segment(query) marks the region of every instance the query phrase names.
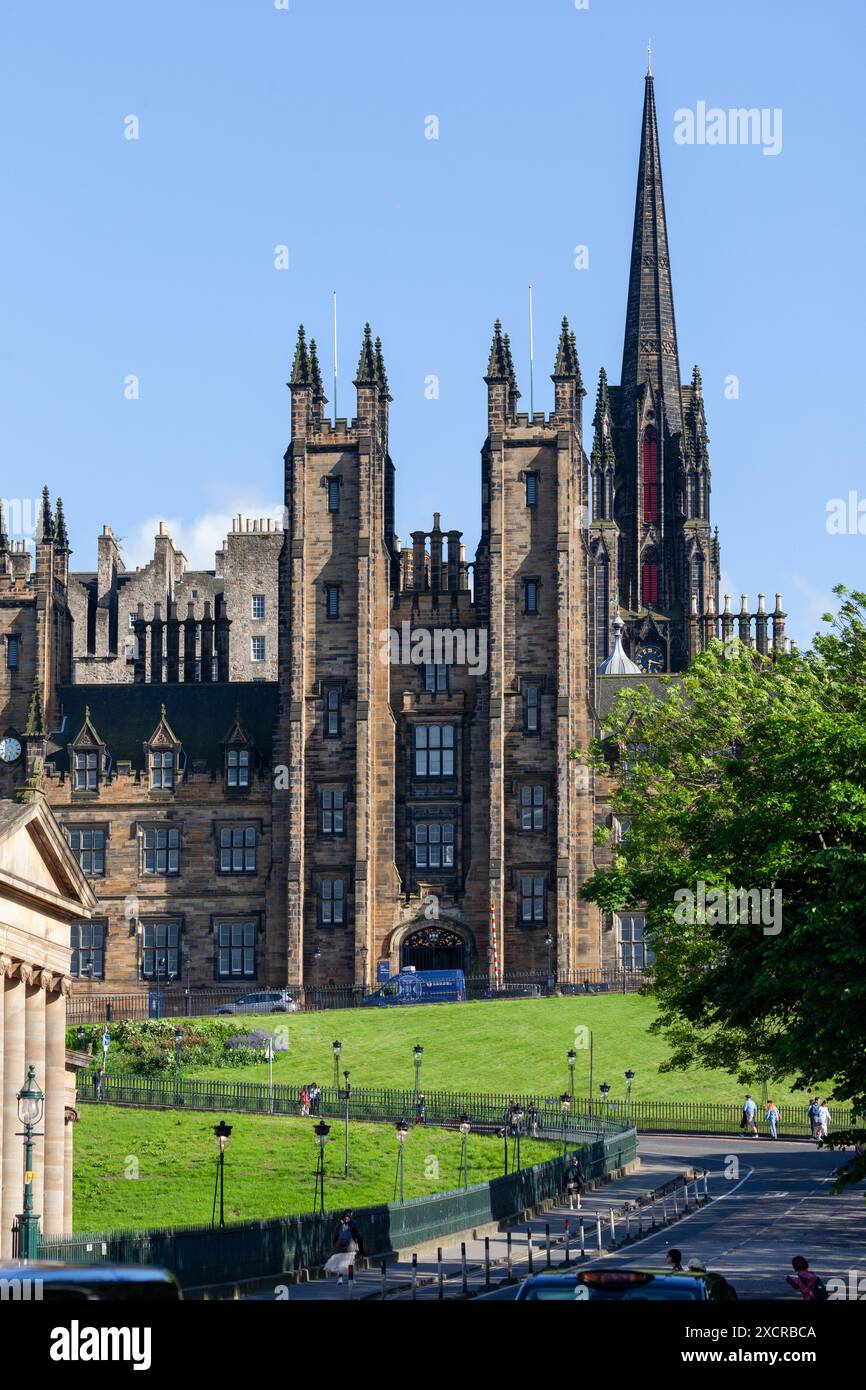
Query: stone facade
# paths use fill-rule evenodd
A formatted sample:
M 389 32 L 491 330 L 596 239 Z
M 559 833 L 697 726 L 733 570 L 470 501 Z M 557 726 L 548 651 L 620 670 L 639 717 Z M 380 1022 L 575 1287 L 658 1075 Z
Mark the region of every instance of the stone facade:
M 80 989 L 127 988 L 170 975 L 189 983 L 373 983 L 380 964 L 459 965 L 491 979 L 552 969 L 563 979 L 603 965 L 639 965 L 626 923 L 606 921 L 579 893 L 595 862 L 593 828 L 610 822 L 607 786 L 594 784 L 571 753 L 585 749 L 621 678 L 600 673 L 620 624 L 637 679 L 681 669 L 712 636 L 738 636 L 765 651 L 786 645 L 782 607 L 718 611 L 719 540 L 710 523 L 710 473 L 700 373 L 681 385 L 652 78 L 647 77 L 622 377 L 617 386 L 600 377 L 589 445 L 584 428 L 584 389 L 574 335 L 564 319 L 553 366 L 553 411 L 522 413 L 508 337 L 496 323 L 487 370 L 487 420 L 480 467 L 481 541 L 469 562 L 453 520 L 438 513 L 402 547 L 394 533 L 395 468 L 389 453 L 390 393 L 380 344 L 365 330 L 356 379 L 356 417 L 329 420 L 315 346 L 300 329 L 291 375 L 291 439 L 285 455 L 285 529 L 237 520 L 209 572 L 192 571 L 161 526 L 151 563 L 129 573 L 109 527 L 99 536 L 97 572 L 69 575 L 65 524 L 46 494 L 34 574 L 0 529 L 0 637 L 8 644 L 0 691 L 9 760 L 0 764 L 0 791 L 11 791 L 44 758 L 46 791 L 99 895 L 94 932 L 76 957 Z

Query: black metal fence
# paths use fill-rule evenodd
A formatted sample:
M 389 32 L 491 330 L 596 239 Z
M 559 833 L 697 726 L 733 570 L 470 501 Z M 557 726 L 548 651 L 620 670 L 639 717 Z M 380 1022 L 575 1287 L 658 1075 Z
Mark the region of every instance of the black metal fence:
M 452 1127 L 466 1114 L 474 1130 L 489 1132 L 511 1123 L 515 1101 L 523 1111 L 519 1126 L 524 1137 L 561 1137 L 567 1141 L 580 1135 L 614 1133 L 632 1125 L 646 1132 L 737 1134 L 740 1129 L 740 1104 L 663 1101 L 602 1102 L 577 1096 L 565 1107 L 560 1096 L 523 1092 L 425 1091 L 423 1113 L 419 1108 L 418 1093 L 408 1089 L 377 1087 L 352 1087 L 349 1098 L 349 1117 L 359 1120 L 389 1121 L 422 1119 L 428 1125 Z M 132 1076 L 107 1076 L 98 1088 L 82 1074 L 79 1084 L 78 1101 L 147 1107 L 301 1115 L 301 1083 L 262 1084 L 257 1082 Z M 806 1106 L 783 1108 L 779 1133 L 782 1138 L 800 1138 L 812 1135 Z M 308 1112 L 328 1119 L 345 1116 L 345 1095 L 333 1086 L 322 1087 L 317 1106 Z M 832 1127 L 845 1130 L 856 1122 L 850 1107 L 832 1107 Z
M 257 990 L 255 985 L 215 987 L 210 989 L 189 988 L 173 983 L 128 992 L 94 991 L 75 993 L 67 1000 L 67 1023 L 71 1026 L 108 1021 L 136 1021 L 154 1017 L 199 1017 L 213 1014 L 218 1010 L 233 1010 L 239 998 Z M 542 997 L 555 994 L 566 995 L 608 993 L 624 994 L 638 992 L 647 984 L 645 971 L 604 967 L 580 971 L 574 980 L 560 980 L 547 976 L 545 972 L 526 972 L 507 976 L 494 989 L 487 975 L 471 974 L 467 976 L 467 997 L 471 1000 L 493 1000 Z M 359 1008 L 374 989 L 349 985 L 313 985 L 287 986 L 295 1010 L 303 1012 Z

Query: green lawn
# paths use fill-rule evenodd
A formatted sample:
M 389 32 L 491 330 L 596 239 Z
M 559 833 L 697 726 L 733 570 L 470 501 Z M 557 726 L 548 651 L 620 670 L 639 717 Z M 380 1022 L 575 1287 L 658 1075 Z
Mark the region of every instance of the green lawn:
M 333 1079 L 332 1040 L 342 1041 L 341 1069 L 350 1068 L 352 1086 L 374 1085 L 413 1088 L 413 1052 L 416 1042 L 424 1046 L 421 1089 L 459 1089 L 557 1094 L 568 1084 L 566 1053 L 574 1046 L 578 1057 L 575 1079 L 576 1094 L 586 1095 L 589 1082 L 589 1052 L 584 1029 L 592 1029 L 594 1040 L 594 1084 L 609 1082 L 611 1101 L 622 1101 L 626 1092 L 624 1072 L 635 1070 L 634 1099 L 741 1102 L 744 1089 L 725 1072 L 704 1070 L 660 1074 L 659 1066 L 668 1053 L 663 1040 L 647 1031 L 657 1012 L 653 999 L 636 995 L 610 995 L 335 1011 L 237 1019 L 239 1032 L 251 1029 L 286 1030 L 289 1052 L 276 1055 L 274 1081 L 331 1083 Z M 184 1074 L 266 1081 L 268 1069 L 265 1063 L 231 1071 L 225 1068 L 191 1068 Z M 789 1089 L 777 1086 L 771 1094 L 781 1103 L 792 1099 Z
M 88 1105 L 81 1108 L 81 1121 L 76 1127 L 73 1193 L 75 1230 L 93 1232 L 185 1224 L 208 1224 L 212 1217 L 216 1147 L 212 1127 L 222 1117 L 205 1113 L 151 1111 Z M 317 1152 L 312 1120 L 234 1114 L 224 1116 L 233 1129 L 225 1160 L 226 1221 L 250 1220 L 312 1210 Z M 392 1200 L 397 1144 L 393 1126 L 350 1123 L 350 1179 L 344 1176 L 344 1125 L 334 1120 L 326 1150 L 326 1208 L 356 1207 Z M 461 1139 L 458 1133 L 412 1126 L 405 1142 L 405 1199 L 447 1191 L 457 1186 Z M 470 1135 L 468 1145 L 469 1182 L 494 1178 L 502 1172 L 503 1146 L 499 1140 Z M 526 1140 L 520 1147 L 523 1166 L 557 1156 L 559 1146 Z

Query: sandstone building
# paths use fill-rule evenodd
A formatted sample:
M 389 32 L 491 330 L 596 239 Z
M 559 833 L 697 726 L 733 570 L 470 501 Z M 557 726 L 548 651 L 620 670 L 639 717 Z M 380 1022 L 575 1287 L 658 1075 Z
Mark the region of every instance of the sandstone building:
M 149 565 L 129 573 L 109 527 L 99 536 L 97 571 L 71 574 L 63 508 L 45 496 L 35 562 L 0 529 L 1 793 L 8 795 L 44 760 L 46 793 L 99 900 L 92 924 L 74 929 L 73 970 L 83 987 L 130 988 L 172 977 L 187 983 L 373 983 L 380 964 L 458 965 L 491 978 L 554 968 L 562 980 L 601 965 L 643 965 L 640 915 L 607 922 L 578 893 L 594 864 L 593 828 L 610 820 L 604 792 L 569 755 L 587 744 L 619 684 L 681 670 L 712 636 L 738 636 L 764 651 L 784 647 L 784 613 L 719 605 L 720 545 L 710 519 L 711 475 L 700 372 L 681 384 L 653 83 L 647 75 L 623 358 L 618 386 L 601 373 L 590 422 L 574 333 L 564 319 L 553 365 L 553 411 L 523 413 L 507 334 L 496 323 L 487 369 L 487 418 L 480 473 L 481 541 L 470 562 L 451 518 L 437 514 L 401 547 L 394 525 L 396 470 L 389 451 L 390 391 L 380 344 L 366 327 L 357 372 L 355 418 L 330 420 L 315 346 L 300 329 L 291 375 L 291 438 L 286 454 L 283 527 L 237 521 L 209 572 L 193 572 L 162 527 Z

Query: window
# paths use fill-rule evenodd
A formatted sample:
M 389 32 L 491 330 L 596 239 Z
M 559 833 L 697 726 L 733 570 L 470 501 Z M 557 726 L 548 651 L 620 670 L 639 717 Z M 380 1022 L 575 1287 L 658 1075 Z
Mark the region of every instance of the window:
M 320 807 L 321 821 L 320 819 L 321 833 L 325 835 L 343 836 L 345 832 L 345 791 L 337 789 L 321 791 Z
M 74 790 L 96 791 L 98 787 L 98 764 L 99 754 L 95 751 L 75 751 L 74 756 Z
M 544 789 L 543 785 L 534 784 L 520 787 L 520 828 L 524 831 L 544 831 Z
M 104 967 L 106 923 L 97 921 L 86 923 L 73 923 L 70 929 L 70 942 L 72 950 L 70 974 L 75 979 L 104 979 Z
M 82 871 L 89 876 L 99 876 L 105 874 L 105 830 L 92 830 L 76 829 L 67 831 L 71 851 L 77 856 Z
M 654 551 L 647 552 L 642 564 L 642 599 L 645 607 L 656 607 L 659 600 L 659 588 L 658 565 Z
M 524 613 L 529 614 L 538 614 L 538 582 L 533 579 L 528 579 L 524 581 Z
M 143 925 L 142 974 L 144 978 L 169 981 L 179 975 L 179 959 L 180 925 L 176 922 L 152 922 Z
M 150 782 L 151 788 L 167 790 L 174 788 L 174 750 L 151 751 L 150 758 L 151 777 Z
M 643 969 L 654 960 L 652 951 L 645 941 L 645 922 L 643 914 L 631 914 L 620 918 L 620 962 L 623 969 Z
M 541 690 L 539 685 L 531 684 L 524 687 L 524 733 L 531 735 L 537 735 L 540 731 L 540 718 Z
M 18 670 L 19 666 L 20 642 L 20 636 L 11 633 L 7 638 L 6 653 L 6 662 L 8 670 Z
M 335 584 L 327 584 L 325 587 L 326 601 L 326 616 L 330 619 L 338 618 L 340 614 L 340 586 Z
M 265 594 L 253 594 L 251 599 L 252 609 L 251 617 L 255 620 L 263 620 L 265 617 Z
M 538 483 L 539 479 L 537 473 L 525 473 L 525 479 L 526 501 L 526 507 L 533 507 L 537 506 L 538 498 Z
M 218 975 L 220 979 L 238 978 L 251 979 L 255 977 L 255 953 L 256 923 L 252 921 L 221 921 L 217 924 L 218 936 Z
M 245 748 L 229 748 L 226 752 L 226 772 L 227 786 L 231 788 L 245 788 L 250 786 L 250 751 Z
M 253 662 L 264 662 L 266 657 L 266 640 L 264 636 L 253 636 L 251 639 L 251 658 Z
M 180 829 L 153 829 L 144 830 L 143 841 L 143 871 L 147 874 L 177 874 L 179 869 Z
M 417 724 L 414 731 L 415 751 L 415 776 L 426 778 L 438 778 L 453 777 L 455 769 L 454 755 L 455 739 L 455 725 L 435 724 Z
M 520 876 L 520 921 L 525 924 L 543 922 L 545 918 L 545 901 L 544 880 L 543 876 Z
M 320 898 L 320 920 L 322 925 L 342 925 L 345 921 L 345 881 L 341 878 L 329 878 L 321 879 Z
M 254 826 L 220 827 L 220 854 L 219 867 L 221 873 L 256 873 L 256 863 L 257 830 Z
M 328 511 L 334 513 L 340 511 L 341 485 L 341 479 L 336 477 L 327 478 L 327 489 Z
M 138 616 L 136 611 L 130 611 L 128 616 L 129 622 L 129 630 L 134 631 L 136 621 Z
M 415 864 L 417 868 L 438 869 L 454 867 L 454 854 L 455 826 L 454 822 L 416 822 L 415 827 Z
M 447 691 L 448 686 L 447 675 L 447 664 L 443 663 L 424 663 L 424 687 L 427 692 Z
M 643 445 L 643 519 L 645 523 L 654 523 L 658 521 L 659 507 L 658 464 L 658 437 L 654 427 L 650 426 L 645 430 Z
M 342 690 L 334 688 L 325 691 L 325 704 L 324 737 L 329 738 L 341 737 L 342 729 Z

